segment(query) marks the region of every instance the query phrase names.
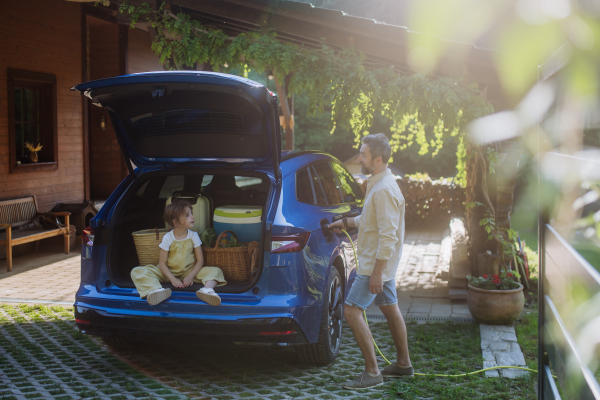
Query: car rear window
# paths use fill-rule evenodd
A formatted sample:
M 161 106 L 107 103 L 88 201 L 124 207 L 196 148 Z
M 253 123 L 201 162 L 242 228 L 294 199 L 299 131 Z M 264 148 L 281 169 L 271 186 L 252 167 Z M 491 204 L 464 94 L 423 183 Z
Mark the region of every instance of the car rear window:
M 137 136 L 147 136 L 181 134 L 192 133 L 196 134 L 209 133 L 220 133 L 254 135 L 260 135 L 262 131 L 262 124 L 260 119 L 254 116 L 233 113 L 202 109 L 184 109 L 182 110 L 171 110 L 159 112 L 147 113 L 131 118 L 130 122 L 132 127 L 133 133 Z

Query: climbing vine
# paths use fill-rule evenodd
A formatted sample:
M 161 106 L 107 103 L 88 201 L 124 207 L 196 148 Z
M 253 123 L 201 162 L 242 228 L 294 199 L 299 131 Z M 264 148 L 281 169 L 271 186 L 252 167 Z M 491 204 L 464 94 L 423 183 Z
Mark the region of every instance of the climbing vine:
M 165 2 L 155 10 L 147 2 L 138 7 L 125 3 L 120 5 L 120 12 L 130 16 L 132 28 L 140 19 L 150 22 L 156 33 L 151 46 L 167 69 L 182 69 L 209 63 L 213 70 L 222 72 L 255 70 L 260 73 L 267 72 L 283 83 L 285 76 L 291 76 L 286 87 L 288 95 L 305 92 L 309 97 L 311 113 L 322 113 L 327 105 L 332 109 L 331 134 L 337 127 L 352 130 L 357 145 L 372 124 L 374 114 L 378 112 L 392 121 L 392 148 L 393 154 L 415 143 L 420 146 L 420 155 L 432 151 L 434 155 L 442 148 L 445 138 L 459 135 L 459 176 L 464 182 L 464 128 L 467 122 L 493 112 L 493 106 L 483 98 L 477 85 L 462 79 L 409 73 L 394 66 L 370 61 L 353 47 L 333 49 L 323 41 L 316 49 L 280 41 L 274 31 L 241 33 L 233 38 L 214 26 L 204 25 L 174 7 L 170 8 Z

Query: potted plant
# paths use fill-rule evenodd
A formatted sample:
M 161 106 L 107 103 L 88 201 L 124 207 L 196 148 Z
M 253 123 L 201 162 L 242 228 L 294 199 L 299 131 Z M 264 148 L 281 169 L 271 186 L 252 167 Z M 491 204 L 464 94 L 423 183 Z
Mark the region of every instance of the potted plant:
M 506 271 L 504 268 L 499 274 L 485 275 L 478 277 L 468 276 L 468 288 L 467 303 L 470 311 L 473 316 L 478 322 L 495 325 L 502 325 L 511 324 L 518 318 L 524 307 L 524 301 L 523 286 L 517 281 L 520 277 L 518 273 Z
M 25 145 L 29 151 L 30 155 L 29 160 L 34 163 L 38 163 L 38 156 L 37 152 L 41 150 L 43 146 L 42 145 L 38 143 L 39 144 L 35 147 L 32 143 L 26 142 Z

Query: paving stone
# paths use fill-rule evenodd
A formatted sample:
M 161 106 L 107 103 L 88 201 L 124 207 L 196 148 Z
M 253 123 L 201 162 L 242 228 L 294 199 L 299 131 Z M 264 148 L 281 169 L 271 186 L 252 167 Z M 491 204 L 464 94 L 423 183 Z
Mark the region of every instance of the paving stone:
M 429 313 L 431 310 L 431 306 L 411 306 L 409 310 L 410 313 Z
M 425 305 L 429 306 L 432 305 L 433 301 L 433 299 L 429 298 L 413 298 L 412 303 L 413 306 L 418 305 Z
M 452 306 L 451 300 L 447 298 L 433 298 L 432 301 L 432 305 L 438 307 L 446 307 L 451 308 Z
M 429 315 L 429 313 L 427 312 L 410 312 L 406 315 L 409 317 L 417 318 L 422 317 L 428 317 Z
M 487 347 L 488 350 L 495 351 L 510 351 L 511 347 L 509 343 L 502 341 L 497 341 L 499 342 L 494 342 L 489 344 Z
M 127 375 L 133 372 L 125 364 L 101 350 L 99 346 L 92 341 L 80 339 L 72 319 L 72 310 L 67 313 L 64 309 L 57 307 L 57 311 L 48 308 L 40 309 L 33 305 L 25 305 L 30 310 L 40 310 L 40 312 L 31 312 L 27 314 L 19 307 L 0 308 L 0 339 L 0 359 L 6 359 L 10 364 L 10 369 L 0 362 L 0 380 L 17 383 L 10 385 L 11 392 L 19 399 L 30 398 L 59 399 L 89 397 L 110 398 L 101 394 L 109 387 L 117 389 L 114 393 L 121 393 L 125 398 L 148 397 L 154 395 L 154 390 L 149 388 L 150 384 L 157 388 L 166 388 L 162 384 L 142 374 L 145 382 L 129 380 L 126 386 L 122 383 L 128 380 Z M 169 390 L 178 399 L 187 398 L 178 392 Z M 83 364 L 87 369 L 74 368 Z M 5 372 L 17 370 L 18 374 Z M 83 358 L 79 354 L 89 354 Z M 153 396 L 160 399 L 164 397 Z
M 430 317 L 437 317 L 441 318 L 448 317 L 448 313 L 444 311 L 433 311 L 433 310 L 427 315 Z
M 447 311 L 449 314 L 452 310 L 452 305 L 448 304 L 433 303 L 431 306 L 432 306 L 432 309 L 441 310 Z
M 494 325 L 480 324 L 481 345 L 482 353 L 484 360 L 484 368 L 499 366 L 525 366 L 525 360 L 517 340 L 514 326 L 506 325 Z M 527 371 L 515 369 L 503 369 L 485 372 L 486 377 L 497 377 L 514 378 L 527 375 Z
M 499 337 L 500 340 L 515 342 L 517 342 L 517 338 L 513 328 L 513 332 L 512 333 L 504 332 L 500 332 Z

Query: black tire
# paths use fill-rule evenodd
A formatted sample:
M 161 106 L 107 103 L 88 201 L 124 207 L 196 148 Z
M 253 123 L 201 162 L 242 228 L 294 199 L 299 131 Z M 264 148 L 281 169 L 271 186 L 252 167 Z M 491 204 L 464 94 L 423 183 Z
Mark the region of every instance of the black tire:
M 135 346 L 135 342 L 125 338 L 116 336 L 102 336 L 101 338 L 104 343 L 108 346 L 117 351 L 126 351 L 133 350 Z
M 338 271 L 332 267 L 327 282 L 326 289 L 324 294 L 323 309 L 319 332 L 318 342 L 314 344 L 303 345 L 296 347 L 296 353 L 301 362 L 304 362 L 319 365 L 325 365 L 334 361 L 338 356 L 342 338 L 342 320 L 344 300 L 342 282 Z

